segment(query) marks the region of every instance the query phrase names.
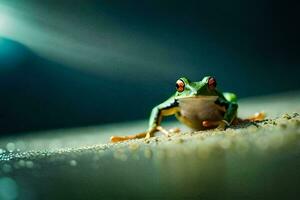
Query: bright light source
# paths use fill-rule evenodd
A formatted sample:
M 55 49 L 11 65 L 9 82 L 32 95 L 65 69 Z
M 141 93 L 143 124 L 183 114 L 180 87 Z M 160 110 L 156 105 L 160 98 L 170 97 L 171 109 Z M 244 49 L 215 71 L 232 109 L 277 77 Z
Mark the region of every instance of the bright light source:
M 11 19 L 9 13 L 4 9 L 0 5 L 0 36 L 5 36 L 9 34 L 10 30 L 9 30 L 11 27 Z
M 5 31 L 7 20 L 5 15 L 4 17 L 4 15 L 0 13 L 0 34 L 4 31 Z
M 0 15 L 0 28 L 4 26 L 5 24 L 5 20 L 2 15 L 1 17 Z

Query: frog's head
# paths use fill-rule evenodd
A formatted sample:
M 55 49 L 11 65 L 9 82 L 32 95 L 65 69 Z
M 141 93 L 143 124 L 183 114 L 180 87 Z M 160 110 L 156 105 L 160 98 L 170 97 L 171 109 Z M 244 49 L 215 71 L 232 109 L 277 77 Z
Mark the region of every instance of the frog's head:
M 177 90 L 175 94 L 175 98 L 184 98 L 188 97 L 205 96 L 213 96 L 217 94 L 216 89 L 216 87 L 217 83 L 215 78 L 211 76 L 205 76 L 201 81 L 197 82 L 192 82 L 188 79 L 184 77 L 181 78 L 176 81 L 176 88 Z

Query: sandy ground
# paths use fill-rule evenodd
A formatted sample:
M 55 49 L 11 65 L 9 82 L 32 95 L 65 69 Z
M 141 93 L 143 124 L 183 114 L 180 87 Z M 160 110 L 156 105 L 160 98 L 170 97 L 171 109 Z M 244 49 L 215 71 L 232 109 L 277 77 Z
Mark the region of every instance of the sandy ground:
M 262 198 L 266 199 L 287 198 L 296 198 L 299 194 L 298 189 L 300 185 L 300 115 L 300 92 L 289 93 L 241 100 L 239 113 L 242 118 L 258 111 L 265 111 L 268 116 L 266 120 L 258 123 L 247 123 L 229 128 L 224 131 L 213 130 L 194 132 L 175 122 L 164 123 L 165 127 L 180 127 L 182 132 L 173 134 L 169 137 L 162 135 L 146 140 L 142 139 L 116 144 L 107 143 L 110 135 L 125 135 L 142 131 L 147 127 L 147 121 L 143 121 L 75 129 L 49 131 L 38 134 L 29 133 L 19 136 L 0 138 L 0 199 L 67 199 L 131 198 L 168 199 L 181 198 L 198 199 L 230 199 L 234 198 L 253 199 Z

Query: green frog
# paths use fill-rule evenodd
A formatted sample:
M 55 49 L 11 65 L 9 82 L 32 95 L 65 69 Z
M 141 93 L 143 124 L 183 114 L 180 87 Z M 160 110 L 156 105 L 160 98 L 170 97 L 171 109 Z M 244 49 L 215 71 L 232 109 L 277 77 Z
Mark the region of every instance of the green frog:
M 165 116 L 175 115 L 178 120 L 184 124 L 195 130 L 203 130 L 215 128 L 223 130 L 233 124 L 236 124 L 247 121 L 259 121 L 264 119 L 264 113 L 258 113 L 254 116 L 243 120 L 237 117 L 238 106 L 237 97 L 234 93 L 225 92 L 224 94 L 217 89 L 217 82 L 215 78 L 211 76 L 206 76 L 201 81 L 195 82 L 191 82 L 188 78 L 184 77 L 181 78 L 176 81 L 176 93 L 162 103 L 154 107 L 152 110 L 149 121 L 149 129 L 145 132 L 128 136 L 111 136 L 111 142 L 118 142 L 132 139 L 153 137 L 155 132 L 160 131 L 168 135 L 171 131 L 166 130 L 160 126 L 162 121 Z

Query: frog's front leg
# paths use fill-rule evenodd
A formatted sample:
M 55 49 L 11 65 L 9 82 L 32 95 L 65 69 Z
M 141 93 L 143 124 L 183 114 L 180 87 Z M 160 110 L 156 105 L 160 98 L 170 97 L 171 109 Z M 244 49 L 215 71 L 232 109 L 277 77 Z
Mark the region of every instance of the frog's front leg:
M 235 102 L 230 102 L 227 104 L 227 108 L 225 113 L 224 116 L 223 120 L 221 120 L 217 128 L 218 129 L 223 130 L 228 126 L 230 126 L 236 117 L 237 116 L 238 104 Z
M 146 139 L 147 138 L 153 137 L 155 132 L 160 130 L 164 130 L 160 125 L 163 118 L 163 117 L 173 115 L 178 112 L 178 105 L 177 101 L 173 98 L 171 96 L 171 98 L 160 104 L 154 107 L 152 110 L 149 121 L 149 127 L 146 135 Z
M 161 122 L 164 116 L 172 115 L 178 112 L 178 104 L 175 99 L 174 100 L 172 97 L 161 104 L 160 104 L 152 109 L 152 110 L 149 122 L 149 127 L 148 131 L 142 133 L 126 136 L 112 136 L 110 140 L 112 141 L 110 142 L 119 142 L 133 139 L 144 138 L 148 138 L 153 136 L 156 131 L 160 131 L 165 133 L 169 132 L 167 130 L 163 129 L 160 125 Z
M 229 103 L 226 112 L 225 112 L 223 120 L 219 120 L 215 121 L 211 120 L 206 120 L 202 122 L 202 125 L 206 128 L 216 128 L 220 130 L 224 130 L 226 127 L 231 125 L 234 120 L 235 118 L 236 120 L 237 111 L 238 107 L 236 103 Z

